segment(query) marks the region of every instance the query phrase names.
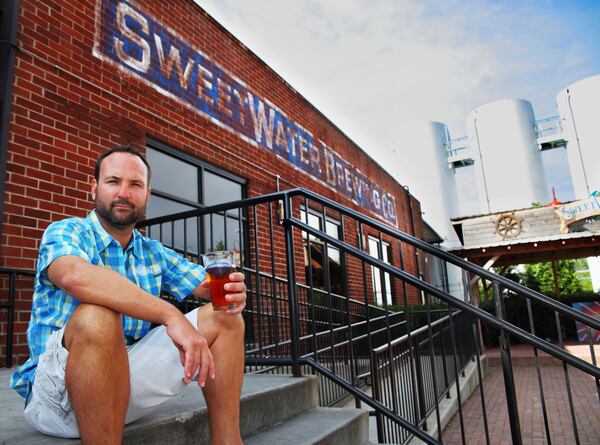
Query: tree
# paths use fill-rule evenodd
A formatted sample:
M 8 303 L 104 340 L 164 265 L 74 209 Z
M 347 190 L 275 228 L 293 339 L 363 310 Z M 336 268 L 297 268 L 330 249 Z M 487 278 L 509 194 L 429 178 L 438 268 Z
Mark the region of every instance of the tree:
M 555 296 L 555 289 L 552 265 L 549 261 L 543 263 L 529 264 L 525 265 L 525 271 L 522 278 L 524 285 L 532 289 L 551 296 Z M 574 260 L 560 260 L 556 262 L 558 284 L 560 295 L 563 296 L 575 294 L 582 291 L 581 285 L 576 274 L 576 265 Z

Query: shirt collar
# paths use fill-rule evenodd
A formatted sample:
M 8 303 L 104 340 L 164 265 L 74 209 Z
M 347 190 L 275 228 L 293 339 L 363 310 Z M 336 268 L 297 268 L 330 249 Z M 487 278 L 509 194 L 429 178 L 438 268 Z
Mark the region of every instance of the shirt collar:
M 96 213 L 94 210 L 89 213 L 88 218 L 89 221 L 94 230 L 95 239 L 100 251 L 104 251 L 114 241 L 115 245 L 118 245 L 118 241 L 113 238 L 105 229 L 100 222 Z M 138 230 L 134 229 L 131 239 L 125 251 L 132 250 L 134 255 L 139 258 L 141 250 L 142 237 Z

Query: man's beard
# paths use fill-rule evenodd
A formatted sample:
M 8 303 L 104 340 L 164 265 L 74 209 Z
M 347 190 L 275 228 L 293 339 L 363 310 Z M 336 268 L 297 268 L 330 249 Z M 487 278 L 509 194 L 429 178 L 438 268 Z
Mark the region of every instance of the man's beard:
M 108 205 L 102 201 L 96 195 L 95 203 L 94 201 L 96 213 L 112 226 L 122 228 L 133 225 L 137 222 L 145 218 L 145 208 L 138 208 L 130 202 L 126 200 L 116 200 Z M 130 207 L 130 212 L 125 212 L 124 209 L 115 210 L 115 206 L 124 204 Z

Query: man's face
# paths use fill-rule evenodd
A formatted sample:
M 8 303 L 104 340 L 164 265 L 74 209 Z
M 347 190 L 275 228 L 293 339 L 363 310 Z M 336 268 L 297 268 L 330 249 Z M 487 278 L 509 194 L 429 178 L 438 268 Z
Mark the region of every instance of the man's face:
M 138 221 L 144 219 L 147 204 L 150 197 L 150 190 L 147 180 L 147 170 L 142 160 L 136 155 L 125 152 L 116 152 L 106 157 L 101 164 L 98 181 L 94 180 L 92 184 L 92 194 L 97 214 L 107 223 L 116 228 L 125 228 L 133 225 Z

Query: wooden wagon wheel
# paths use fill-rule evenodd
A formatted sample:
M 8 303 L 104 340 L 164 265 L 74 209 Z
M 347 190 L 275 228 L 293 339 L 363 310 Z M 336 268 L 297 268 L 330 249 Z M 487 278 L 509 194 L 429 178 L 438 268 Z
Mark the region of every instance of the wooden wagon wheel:
M 496 232 L 503 237 L 503 240 L 510 238 L 510 239 L 515 238 L 521 233 L 522 229 L 522 223 L 521 219 L 515 216 L 514 213 L 502 214 L 498 216 L 496 222 Z

